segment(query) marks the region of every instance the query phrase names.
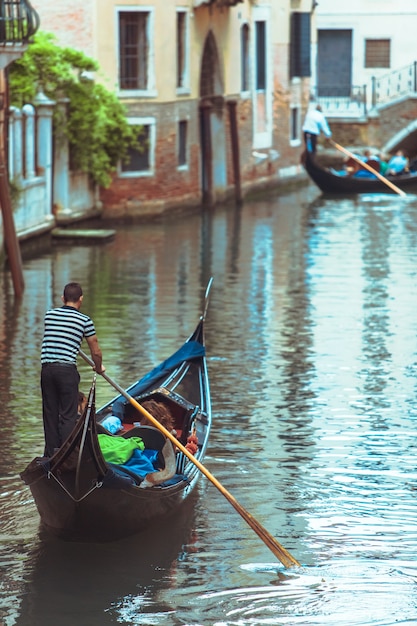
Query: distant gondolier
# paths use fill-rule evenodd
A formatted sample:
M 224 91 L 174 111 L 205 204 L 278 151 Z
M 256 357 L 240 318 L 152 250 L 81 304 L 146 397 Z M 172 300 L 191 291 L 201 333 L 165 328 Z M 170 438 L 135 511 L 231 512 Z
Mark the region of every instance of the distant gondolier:
M 328 138 L 330 138 L 332 134 L 320 105 L 316 105 L 315 107 L 308 110 L 302 129 L 304 134 L 304 139 L 307 151 L 314 154 L 316 151 L 317 140 L 321 132 Z
M 45 440 L 45 456 L 51 457 L 73 430 L 77 419 L 79 398 L 78 387 L 80 379 L 76 364 L 77 357 L 83 338 L 87 341 L 96 371 L 101 374 L 105 369 L 102 364 L 102 353 L 99 346 L 93 321 L 86 315 L 79 311 L 83 298 L 82 287 L 77 283 L 70 283 L 65 286 L 62 298 L 63 306 L 47 311 L 44 320 L 44 334 L 41 352 L 41 383 L 43 410 L 43 417 Z

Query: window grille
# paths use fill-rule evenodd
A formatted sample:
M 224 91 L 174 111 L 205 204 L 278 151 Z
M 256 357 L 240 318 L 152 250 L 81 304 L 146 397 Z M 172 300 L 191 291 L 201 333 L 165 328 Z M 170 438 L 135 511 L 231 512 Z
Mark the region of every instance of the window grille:
M 390 68 L 390 47 L 391 41 L 388 39 L 367 39 L 365 42 L 365 68 Z
M 185 86 L 184 82 L 185 82 L 186 38 L 186 13 L 178 10 L 177 15 L 177 87 L 180 88 Z
M 120 81 L 120 88 L 126 90 L 143 90 L 147 89 L 148 81 L 148 58 L 149 54 L 148 31 L 149 12 L 120 11 L 119 16 L 119 47 Z
M 151 151 L 150 140 L 150 130 L 151 128 L 149 124 L 143 124 L 138 135 L 138 139 L 141 149 L 131 148 L 128 149 L 128 160 L 121 165 L 121 170 L 123 173 L 146 172 L 151 169 L 150 155 Z
M 187 121 L 181 120 L 178 125 L 178 166 L 181 167 L 185 166 L 187 163 Z
M 246 24 L 244 24 L 241 29 L 241 91 L 245 92 L 249 90 L 249 26 Z

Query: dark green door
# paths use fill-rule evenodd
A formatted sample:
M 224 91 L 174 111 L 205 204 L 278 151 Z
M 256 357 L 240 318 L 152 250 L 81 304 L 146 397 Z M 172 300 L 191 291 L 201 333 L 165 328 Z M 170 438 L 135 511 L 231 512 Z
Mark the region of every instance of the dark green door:
M 318 94 L 321 97 L 350 97 L 351 89 L 352 57 L 352 30 L 318 30 L 317 78 Z

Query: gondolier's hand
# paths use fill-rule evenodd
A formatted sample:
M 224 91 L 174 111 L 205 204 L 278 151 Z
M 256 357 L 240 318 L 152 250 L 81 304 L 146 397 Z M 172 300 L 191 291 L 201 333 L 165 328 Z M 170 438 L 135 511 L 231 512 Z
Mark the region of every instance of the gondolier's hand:
M 97 374 L 102 374 L 104 373 L 106 368 L 102 365 L 100 369 L 97 369 L 96 365 L 95 367 L 94 365 L 93 370 L 97 372 Z

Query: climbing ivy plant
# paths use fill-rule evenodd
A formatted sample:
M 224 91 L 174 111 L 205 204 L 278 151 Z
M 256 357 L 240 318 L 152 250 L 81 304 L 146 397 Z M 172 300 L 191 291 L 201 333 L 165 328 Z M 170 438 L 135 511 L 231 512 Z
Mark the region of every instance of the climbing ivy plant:
M 63 117 L 59 107 L 55 107 L 54 118 L 54 130 L 56 134 L 63 133 L 69 140 L 72 167 L 89 174 L 94 181 L 105 188 L 110 185 L 112 173 L 120 160 L 127 160 L 129 148 L 139 148 L 137 139 L 140 128 L 128 124 L 125 108 L 114 93 L 101 84 L 88 77 L 99 70 L 97 62 L 78 50 L 58 46 L 55 36 L 49 33 L 38 32 L 22 57 L 10 65 L 9 76 L 10 104 L 20 108 L 26 103 L 32 103 L 39 90 L 56 102 L 67 100 L 67 115 Z

